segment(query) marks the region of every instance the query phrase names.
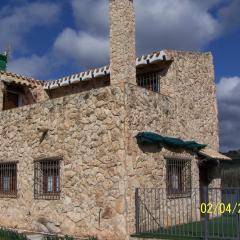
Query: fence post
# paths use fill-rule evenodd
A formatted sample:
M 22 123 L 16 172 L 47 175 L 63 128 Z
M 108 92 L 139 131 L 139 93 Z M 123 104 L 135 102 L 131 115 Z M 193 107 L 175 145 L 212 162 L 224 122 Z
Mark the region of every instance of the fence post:
M 135 216 L 136 232 L 137 234 L 140 233 L 140 225 L 139 227 L 140 219 L 139 217 L 140 213 L 140 208 L 139 193 L 139 188 L 136 188 L 135 191 Z
M 240 239 L 240 215 L 237 209 L 237 229 L 236 227 L 237 231 L 237 239 Z M 238 206 L 240 199 L 240 188 L 237 188 L 237 206 Z
M 208 225 L 209 217 L 207 211 L 206 211 L 204 215 L 204 240 L 208 240 L 208 234 L 209 236 L 208 229 Z M 207 204 L 208 204 L 208 187 L 206 186 L 203 187 L 204 203 Z

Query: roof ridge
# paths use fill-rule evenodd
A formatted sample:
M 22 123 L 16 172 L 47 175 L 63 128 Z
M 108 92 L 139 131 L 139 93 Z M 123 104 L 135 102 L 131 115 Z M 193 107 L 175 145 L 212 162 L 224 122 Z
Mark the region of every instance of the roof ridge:
M 3 71 L 1 69 L 0 74 L 1 74 L 9 76 L 19 77 L 20 78 L 32 80 L 39 81 L 41 80 L 37 80 L 32 77 L 19 74 L 11 72 Z
M 43 81 L 34 79 L 35 78 L 30 77 L 15 73 L 3 71 L 0 71 L 0 75 L 3 76 L 13 78 L 15 82 L 19 82 L 20 84 L 21 80 L 28 82 L 30 85 L 34 84 L 38 85 L 42 85 L 44 84 Z

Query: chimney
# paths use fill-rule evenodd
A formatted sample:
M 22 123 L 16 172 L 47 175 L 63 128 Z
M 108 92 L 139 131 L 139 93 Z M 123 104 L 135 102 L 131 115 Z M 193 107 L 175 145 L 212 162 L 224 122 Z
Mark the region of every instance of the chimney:
M 109 6 L 110 28 L 110 61 L 111 81 L 111 85 L 122 83 L 126 83 L 136 84 L 136 61 L 135 38 L 135 16 L 133 0 L 109 0 Z

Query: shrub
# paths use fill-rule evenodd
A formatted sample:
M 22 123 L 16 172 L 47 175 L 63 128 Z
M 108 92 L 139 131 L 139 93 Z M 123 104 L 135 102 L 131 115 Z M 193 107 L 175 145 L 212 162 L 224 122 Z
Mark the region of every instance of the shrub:
M 17 231 L 10 230 L 8 229 L 0 228 L 0 239 L 3 240 L 27 240 L 27 239 L 26 235 L 22 233 L 18 233 Z
M 74 240 L 74 238 L 70 236 L 67 235 L 65 236 L 49 235 L 45 236 L 44 236 L 43 240 Z
M 46 237 L 45 235 L 43 240 L 75 240 L 74 237 L 68 236 L 69 235 L 63 236 L 51 235 L 47 235 Z M 97 237 L 90 237 L 85 240 L 97 240 Z

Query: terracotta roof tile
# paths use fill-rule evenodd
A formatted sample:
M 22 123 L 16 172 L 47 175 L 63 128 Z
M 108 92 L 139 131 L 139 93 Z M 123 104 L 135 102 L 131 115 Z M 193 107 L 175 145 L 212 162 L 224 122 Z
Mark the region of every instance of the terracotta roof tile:
M 2 81 L 9 82 L 13 82 L 13 83 L 22 85 L 27 86 L 33 88 L 34 88 L 40 85 L 43 85 L 43 82 L 38 80 L 32 79 L 34 78 L 24 76 L 17 74 L 15 74 L 10 72 L 0 71 L 0 80 Z
M 232 159 L 214 150 L 210 148 L 207 147 L 203 149 L 198 152 L 201 155 L 208 157 L 212 159 L 223 160 L 232 160 Z
M 43 87 L 46 89 L 54 89 L 59 87 L 68 85 L 82 81 L 89 80 L 95 78 L 102 77 L 108 75 L 110 75 L 110 66 L 108 65 L 103 67 L 102 67 L 75 74 L 65 77 L 61 78 L 57 80 L 45 81 Z M 136 67 L 137 67 L 166 60 L 173 60 L 171 59 L 167 59 L 164 51 L 157 51 L 159 52 L 154 52 L 150 54 L 141 56 L 136 59 Z
M 89 80 L 94 78 L 103 77 L 109 75 L 110 75 L 110 66 L 109 65 L 95 69 L 91 69 L 87 71 L 78 73 L 55 80 L 44 81 L 36 80 L 30 77 L 23 76 L 21 75 L 8 72 L 0 71 L 0 80 L 5 81 L 12 82 L 23 85 L 33 88 L 38 87 L 36 86 L 42 85 L 44 89 L 54 89 L 63 86 L 65 86 L 82 81 Z M 158 51 L 160 52 L 156 52 L 136 58 L 136 67 L 137 67 L 154 63 L 165 60 L 173 60 L 171 59 L 167 59 L 164 51 Z

